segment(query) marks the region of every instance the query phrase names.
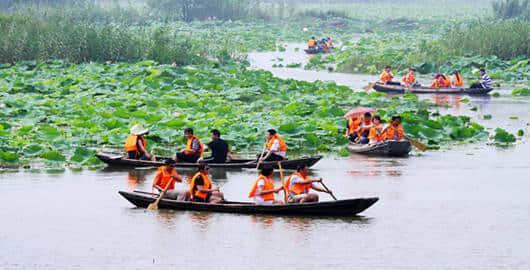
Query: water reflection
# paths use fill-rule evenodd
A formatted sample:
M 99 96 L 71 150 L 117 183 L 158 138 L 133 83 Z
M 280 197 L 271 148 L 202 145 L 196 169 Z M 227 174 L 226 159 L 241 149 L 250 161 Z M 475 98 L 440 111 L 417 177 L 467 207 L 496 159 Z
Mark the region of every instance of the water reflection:
M 212 217 L 214 214 L 210 212 L 209 212 L 190 211 L 189 214 L 190 219 L 192 222 L 195 228 L 199 228 L 202 231 L 207 231 L 211 222 Z
M 149 175 L 149 171 L 143 170 L 130 170 L 129 172 L 128 170 L 127 184 L 127 188 L 128 186 L 129 190 L 133 190 L 137 188 L 140 184 L 146 181 L 147 175 L 148 173 Z

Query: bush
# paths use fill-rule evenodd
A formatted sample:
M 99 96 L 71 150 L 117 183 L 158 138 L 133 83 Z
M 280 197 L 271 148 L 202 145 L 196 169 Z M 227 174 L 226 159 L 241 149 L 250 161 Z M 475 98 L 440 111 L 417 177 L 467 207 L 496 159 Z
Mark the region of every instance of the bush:
M 234 20 L 247 18 L 252 8 L 258 4 L 258 1 L 254 0 L 151 0 L 147 2 L 151 8 L 160 14 L 168 18 L 171 17 L 176 17 L 188 22 L 195 20 L 202 20 L 210 18 L 214 18 L 224 20 Z
M 500 19 L 507 19 L 518 18 L 526 20 L 530 20 L 530 0 L 499 0 L 501 1 L 492 2 L 492 5 L 495 16 Z

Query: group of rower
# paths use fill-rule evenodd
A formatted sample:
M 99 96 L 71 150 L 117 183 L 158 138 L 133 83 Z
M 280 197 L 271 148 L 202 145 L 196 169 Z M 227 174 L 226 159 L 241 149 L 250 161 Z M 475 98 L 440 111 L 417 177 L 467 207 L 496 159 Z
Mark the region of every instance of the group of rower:
M 378 115 L 372 116 L 371 112 L 366 112 L 360 117 L 355 116 L 348 119 L 346 133 L 346 137 L 348 137 L 351 142 L 361 144 L 377 144 L 389 140 L 404 140 L 404 131 L 401 122 L 401 116 L 393 116 L 387 125 L 383 125 L 382 118 Z
M 307 45 L 309 50 L 321 50 L 325 52 L 329 52 L 333 47 L 333 41 L 330 37 L 324 38 L 320 40 L 316 40 L 315 37 L 312 37 L 308 40 Z
M 332 192 L 314 184 L 321 183 L 323 179 L 310 179 L 308 166 L 304 164 L 299 166 L 296 172 L 291 175 L 281 186 L 275 187 L 273 177 L 274 169 L 271 167 L 264 167 L 253 184 L 248 195 L 258 205 L 268 205 L 290 203 L 295 203 L 318 202 L 319 198 L 318 194 L 309 192 L 313 189 L 320 192 L 330 193 Z M 219 187 L 214 187 L 208 172 L 209 168 L 208 164 L 201 162 L 198 165 L 198 170 L 188 182 L 187 188 L 181 189 L 177 189 L 175 183 L 184 183 L 182 178 L 175 169 L 176 161 L 172 159 L 167 159 L 164 166 L 159 167 L 154 179 L 152 187 L 154 192 L 155 189 L 159 192 L 165 191 L 165 198 L 180 201 L 188 201 L 217 204 L 224 202 L 224 194 L 220 191 Z M 281 191 L 285 192 L 287 201 L 277 200 L 274 194 Z
M 228 143 L 222 139 L 220 131 L 216 129 L 211 130 L 211 142 L 204 145 L 191 128 L 187 128 L 183 131 L 186 138 L 186 144 L 185 148 L 177 152 L 172 159 L 176 162 L 191 163 L 203 162 L 204 163 L 224 163 L 231 159 L 236 158 L 230 150 Z M 126 140 L 124 148 L 127 153 L 125 157 L 129 159 L 144 160 L 156 161 L 156 155 L 147 151 L 147 143 L 145 136 L 149 134 L 149 130 L 141 127 L 140 125 L 136 125 L 131 128 L 131 133 Z M 268 129 L 266 137 L 266 143 L 263 151 L 258 156 L 258 161 L 280 161 L 287 158 L 287 145 L 285 142 L 274 129 Z M 203 159 L 203 153 L 208 150 L 211 150 L 211 156 Z
M 380 76 L 379 82 L 384 84 L 397 85 L 401 85 L 407 87 L 422 87 L 417 81 L 415 75 L 415 69 L 411 67 L 408 71 L 406 75 L 402 77 L 401 82 L 393 81 L 394 77 L 391 66 L 387 66 L 383 71 Z M 462 77 L 458 71 L 454 70 L 449 79 L 445 74 L 437 73 L 433 74 L 433 80 L 430 87 L 435 88 L 460 88 L 464 86 L 464 82 Z M 475 89 L 490 89 L 494 86 L 491 79 L 483 68 L 480 71 L 481 78 L 481 82 L 477 83 L 471 85 L 470 88 Z

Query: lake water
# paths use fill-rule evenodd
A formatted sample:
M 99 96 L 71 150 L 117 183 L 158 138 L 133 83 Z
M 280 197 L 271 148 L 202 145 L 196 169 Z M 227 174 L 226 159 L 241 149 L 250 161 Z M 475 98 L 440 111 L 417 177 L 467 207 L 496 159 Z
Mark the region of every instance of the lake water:
M 380 196 L 380 201 L 359 217 L 341 218 L 317 218 L 283 217 L 147 210 L 137 209 L 118 195 L 117 190 L 149 190 L 155 171 L 151 169 L 84 171 L 79 173 L 47 174 L 42 173 L 14 172 L 0 174 L 0 269 L 179 269 L 183 268 L 248 269 L 530 269 L 530 147 L 527 136 L 514 147 L 500 148 L 483 143 L 471 145 L 453 145 L 449 150 L 433 151 L 397 159 L 354 156 L 345 158 L 327 157 L 318 163 L 312 172 L 314 176 L 323 177 L 338 198 Z M 515 99 L 509 96 L 509 91 L 501 90 L 501 98 L 470 97 L 470 103 L 463 103 L 451 96 L 423 97 L 451 105 L 441 113 L 473 115 L 473 119 L 490 128 L 501 126 L 513 131 L 522 129 L 529 134 L 530 99 Z M 278 75 L 300 79 L 315 79 L 332 80 L 355 87 L 374 80 L 374 76 L 307 71 L 300 69 L 271 69 L 273 57 L 306 59 L 303 53 L 289 50 L 283 53 L 258 53 L 249 55 L 254 67 L 268 68 Z M 254 170 L 214 170 L 212 175 L 229 200 L 247 200 L 246 195 L 256 175 Z M 493 120 L 481 120 L 483 114 L 492 114 Z M 321 195 L 321 200 L 331 200 L 327 195 Z M 509 118 L 515 115 L 520 116 L 516 121 Z M 479 109 L 475 112 L 470 110 L 474 105 Z

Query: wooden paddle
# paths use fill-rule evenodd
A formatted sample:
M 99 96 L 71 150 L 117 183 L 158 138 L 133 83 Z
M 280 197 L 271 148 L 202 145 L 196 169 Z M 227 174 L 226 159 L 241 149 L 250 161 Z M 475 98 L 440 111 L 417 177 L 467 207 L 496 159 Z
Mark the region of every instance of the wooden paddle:
M 173 178 L 170 178 L 170 179 L 166 185 L 164 189 L 160 194 L 158 199 L 154 202 L 150 204 L 149 204 L 147 209 L 152 210 L 158 210 L 158 205 L 161 200 L 166 193 L 169 187 L 173 180 Z
M 367 91 L 368 91 L 372 89 L 375 85 L 375 83 L 370 83 L 364 87 L 362 88 Z
M 282 184 L 284 196 L 284 203 L 287 203 L 287 191 L 285 187 L 285 185 L 283 171 L 281 163 L 281 161 L 278 161 L 279 172 L 280 174 L 280 179 Z
M 404 136 L 404 138 L 410 142 L 411 142 L 411 144 L 421 151 L 424 152 L 428 149 L 428 146 L 424 144 L 417 140 L 409 138 L 410 137 Z
M 337 199 L 334 195 L 328 188 L 324 183 L 322 180 L 320 183 L 324 188 L 336 202 Z
M 264 154 L 266 150 L 267 141 L 266 143 L 265 141 L 262 152 L 261 153 L 257 163 L 256 170 L 260 168 L 259 167 L 261 163 L 261 159 L 262 159 Z

